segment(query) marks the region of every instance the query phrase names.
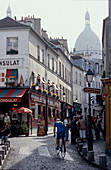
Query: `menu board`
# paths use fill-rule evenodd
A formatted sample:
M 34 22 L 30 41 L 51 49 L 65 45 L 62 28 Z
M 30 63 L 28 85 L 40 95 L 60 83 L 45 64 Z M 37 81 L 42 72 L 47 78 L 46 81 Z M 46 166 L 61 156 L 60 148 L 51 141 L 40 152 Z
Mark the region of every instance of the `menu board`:
M 42 125 L 38 125 L 37 136 L 45 136 L 45 125 L 41 124 Z

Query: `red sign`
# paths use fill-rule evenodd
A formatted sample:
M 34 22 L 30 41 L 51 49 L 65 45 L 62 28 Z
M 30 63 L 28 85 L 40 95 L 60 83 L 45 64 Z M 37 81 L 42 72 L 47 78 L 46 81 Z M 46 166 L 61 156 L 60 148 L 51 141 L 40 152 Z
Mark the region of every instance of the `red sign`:
M 17 102 L 21 102 L 21 98 L 0 98 L 0 103 L 10 102 L 9 103 L 15 102 L 13 103 Z
M 102 98 L 105 102 L 105 96 L 106 98 L 105 93 L 105 91 L 102 95 Z
M 86 87 L 82 90 L 85 90 L 83 91 L 89 93 L 93 93 L 100 94 L 101 93 L 101 89 L 93 88 Z
M 35 106 L 35 101 L 31 101 L 31 106 Z

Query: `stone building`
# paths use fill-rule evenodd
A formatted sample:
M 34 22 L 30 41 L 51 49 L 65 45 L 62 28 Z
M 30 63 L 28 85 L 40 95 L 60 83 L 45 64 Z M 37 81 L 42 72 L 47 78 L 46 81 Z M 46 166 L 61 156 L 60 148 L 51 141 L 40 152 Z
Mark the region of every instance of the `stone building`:
M 57 47 L 49 41 L 47 33 L 41 27 L 41 19 L 35 18 L 34 16 L 22 17 L 20 21 L 17 21 L 17 18 L 13 19 L 11 17 L 11 10 L 8 6 L 7 17 L 0 20 L 0 40 L 1 44 L 0 49 L 0 95 L 0 111 L 8 112 L 10 116 L 12 118 L 13 111 L 17 108 L 22 106 L 27 107 L 33 110 L 33 117 L 31 118 L 28 116 L 26 119 L 31 127 L 37 127 L 37 123 L 39 119 L 47 125 L 53 124 L 54 120 L 58 117 L 66 118 L 66 116 L 70 116 L 71 112 L 70 113 L 72 103 L 71 98 L 71 81 L 70 77 L 71 71 L 71 63 L 68 57 L 67 53 L 65 53 L 64 49 Z M 21 115 L 16 121 L 16 125 L 19 128 L 22 124 L 22 120 L 23 116 Z M 62 102 L 65 102 L 65 111 L 63 116 L 62 108 Z M 12 123 L 14 122 L 11 118 Z M 65 94 L 65 97 L 62 95 Z M 4 106 L 7 105 L 7 107 Z

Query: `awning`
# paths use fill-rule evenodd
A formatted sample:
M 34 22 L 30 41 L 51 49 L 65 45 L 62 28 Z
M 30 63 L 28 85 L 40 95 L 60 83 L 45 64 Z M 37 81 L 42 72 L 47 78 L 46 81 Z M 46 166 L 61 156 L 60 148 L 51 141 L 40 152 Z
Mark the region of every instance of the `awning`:
M 21 102 L 21 99 L 24 94 L 25 93 L 27 89 L 0 89 L 0 103 L 4 102 L 2 103 L 7 102 Z
M 18 71 L 17 69 L 7 69 L 6 76 L 6 78 L 13 78 L 17 77 Z

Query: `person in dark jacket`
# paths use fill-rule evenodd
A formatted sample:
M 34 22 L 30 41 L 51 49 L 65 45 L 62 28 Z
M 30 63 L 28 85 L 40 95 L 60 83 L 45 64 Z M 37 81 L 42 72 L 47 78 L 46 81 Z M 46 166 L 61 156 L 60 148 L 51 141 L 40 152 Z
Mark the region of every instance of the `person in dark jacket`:
M 3 129 L 2 131 L 1 129 L 1 144 L 4 144 L 5 142 L 5 140 L 6 142 L 8 138 L 11 134 L 9 127 L 9 126 L 6 122 L 5 125 Z
M 76 143 L 77 133 L 77 128 L 76 121 L 76 117 L 74 116 L 72 121 L 71 124 L 71 144 L 75 144 Z

